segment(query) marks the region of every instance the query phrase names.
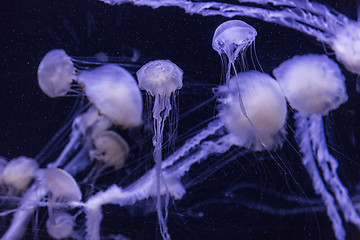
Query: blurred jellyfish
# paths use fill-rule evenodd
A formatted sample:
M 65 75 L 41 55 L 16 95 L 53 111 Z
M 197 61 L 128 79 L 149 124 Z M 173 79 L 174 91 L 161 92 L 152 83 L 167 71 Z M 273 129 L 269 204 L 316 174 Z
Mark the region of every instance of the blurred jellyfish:
M 46 95 L 52 98 L 63 96 L 70 91 L 71 85 L 74 79 L 75 69 L 71 58 L 67 55 L 65 51 L 61 49 L 55 49 L 48 52 L 44 57 L 40 63 L 38 69 L 38 82 L 41 89 Z
M 54 215 L 53 219 L 48 218 L 46 222 L 46 228 L 48 233 L 52 238 L 57 239 L 66 239 L 71 237 L 73 233 L 75 224 L 73 216 L 66 212 L 59 211 L 59 212 L 54 213 Z
M 220 118 L 228 130 L 236 136 L 238 143 L 237 145 L 246 147 L 256 151 L 269 150 L 274 149 L 282 145 L 285 133 L 284 125 L 285 125 L 287 113 L 286 102 L 283 93 L 275 80 L 266 74 L 254 71 L 239 73 L 237 77 L 230 78 L 228 85 L 220 86 L 218 93 L 220 97 L 219 114 Z M 241 110 L 238 103 L 238 86 L 242 95 L 244 107 L 254 126 L 253 128 L 247 118 Z
M 347 190 L 340 180 L 337 173 L 338 162 L 328 151 L 323 125 L 322 115 L 326 115 L 332 110 L 336 109 L 342 104 L 347 101 L 348 97 L 346 93 L 345 80 L 338 65 L 332 60 L 325 55 L 318 55 L 311 54 L 302 56 L 296 56 L 282 63 L 273 72 L 289 103 L 292 107 L 298 111 L 295 115 L 297 128 L 296 132 L 297 138 L 303 157 L 303 164 L 312 178 L 314 189 L 322 198 L 327 208 L 327 213 L 332 223 L 334 232 L 337 239 L 345 239 L 345 231 L 341 221 L 340 213 L 341 211 L 346 221 L 353 223 L 360 229 L 360 218 L 349 195 Z M 322 178 L 319 171 L 319 169 L 322 173 Z
M 33 180 L 35 171 L 38 169 L 38 163 L 33 159 L 23 156 L 11 160 L 4 168 L 2 172 L 2 179 L 3 183 L 7 186 L 9 195 L 17 195 L 24 192 L 28 187 Z
M 140 91 L 133 76 L 126 69 L 114 64 L 107 64 L 93 70 L 81 72 L 78 77 L 78 82 L 84 87 L 84 91 L 90 102 L 93 103 L 100 113 L 107 117 L 110 121 L 122 128 L 128 128 L 137 127 L 142 124 L 142 113 L 143 105 Z
M 238 4 L 233 4 L 218 2 L 204 2 L 169 0 L 125 0 L 100 0 L 106 3 L 113 5 L 126 3 L 130 3 L 141 6 L 149 6 L 155 8 L 162 6 L 166 7 L 175 6 L 184 9 L 186 13 L 208 16 L 218 15 L 230 18 L 238 16 L 245 16 L 279 24 L 299 31 L 314 37 L 320 42 L 328 44 L 334 50 L 337 60 L 343 64 L 350 71 L 356 74 L 360 74 L 360 27 L 359 22 L 350 19 L 344 15 L 328 8 L 324 5 L 306 0 L 302 1 L 262 0 L 240 0 Z
M 154 128 L 155 135 L 153 139 L 154 150 L 153 155 L 156 166 L 156 174 L 157 182 L 156 186 L 157 192 L 157 201 L 156 208 L 158 215 L 161 233 L 164 239 L 170 239 L 166 224 L 167 213 L 168 195 L 167 198 L 165 208 L 165 217 L 163 216 L 162 209 L 160 188 L 163 183 L 166 187 L 166 183 L 163 177 L 161 168 L 162 162 L 162 154 L 163 132 L 166 120 L 169 115 L 171 108 L 170 97 L 176 93 L 174 92 L 182 87 L 183 71 L 175 64 L 168 60 L 156 60 L 148 63 L 141 67 L 137 74 L 140 89 L 146 90 L 151 96 L 155 97 L 153 108 Z

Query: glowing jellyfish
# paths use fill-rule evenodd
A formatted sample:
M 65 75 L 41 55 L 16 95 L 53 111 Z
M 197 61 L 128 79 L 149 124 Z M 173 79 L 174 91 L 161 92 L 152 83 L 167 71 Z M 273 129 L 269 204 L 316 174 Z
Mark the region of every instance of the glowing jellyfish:
M 55 239 L 65 239 L 71 237 L 73 233 L 74 229 L 74 225 L 75 225 L 73 216 L 66 212 L 55 212 L 54 216 L 52 221 L 50 218 L 46 221 L 46 225 L 47 231 L 50 236 Z
M 73 63 L 71 59 L 64 50 L 60 49 L 55 49 L 48 52 L 44 57 L 40 63 L 38 69 L 38 82 L 41 89 L 46 95 L 52 98 L 63 96 L 70 91 L 71 85 L 74 79 L 75 69 Z
M 344 82 L 345 80 L 338 65 L 328 57 L 326 55 L 322 55 L 308 54 L 310 55 L 296 56 L 284 62 L 277 68 L 273 71 L 275 76 L 287 99 L 292 107 L 303 114 L 318 114 L 327 115 L 329 111 L 337 108 L 343 103 L 347 101 L 346 87 Z
M 156 209 L 158 213 L 159 222 L 161 230 L 161 233 L 164 239 L 170 239 L 170 236 L 167 231 L 166 220 L 167 212 L 164 219 L 162 211 L 160 189 L 162 180 L 164 181 L 161 168 L 162 160 L 162 153 L 163 131 L 166 119 L 169 115 L 171 109 L 170 98 L 172 94 L 176 93 L 174 92 L 182 87 L 183 71 L 175 64 L 168 60 L 156 60 L 148 63 L 141 67 L 137 74 L 140 89 L 144 89 L 151 95 L 155 97 L 153 109 L 154 127 L 155 136 L 153 138 L 154 151 L 153 154 L 154 160 L 156 164 L 157 190 L 157 200 Z M 167 208 L 165 205 L 165 212 Z
M 283 94 L 276 81 L 267 74 L 254 71 L 249 72 L 240 73 L 235 77 L 231 78 L 228 84 L 219 87 L 219 93 L 220 97 L 219 114 L 220 118 L 228 130 L 236 136 L 239 146 L 244 146 L 252 149 L 256 151 L 266 150 L 270 150 L 282 145 L 285 131 L 284 126 L 286 121 L 287 111 L 286 102 Z M 238 101 L 239 88 L 243 101 L 244 107 L 254 127 L 250 123 L 241 110 Z
M 115 64 L 108 64 L 89 71 L 83 71 L 78 77 L 78 82 L 84 86 L 84 91 L 90 102 L 94 104 L 101 114 L 102 114 L 115 124 L 123 128 L 139 127 L 142 123 L 142 113 L 143 105 L 140 91 L 133 76 L 125 69 Z
M 295 116 L 297 127 L 297 138 L 303 157 L 303 163 L 312 178 L 314 189 L 322 198 L 327 208 L 327 213 L 332 223 L 334 232 L 337 239 L 345 239 L 345 231 L 339 214 L 342 212 L 345 220 L 354 224 L 360 229 L 360 217 L 350 197 L 346 188 L 339 179 L 337 172 L 338 162 L 328 151 L 323 125 L 323 120 L 321 115 L 327 115 L 329 111 L 333 110 L 337 108 L 348 99 L 346 92 L 345 79 L 338 65 L 332 60 L 325 55 L 311 55 L 296 56 L 284 62 L 277 68 L 273 72 L 289 102 L 292 107 L 299 111 Z M 321 170 L 323 176 L 322 178 L 317 168 Z
M 93 147 L 89 151 L 89 157 L 91 161 L 95 162 L 95 165 L 93 169 L 87 176 L 84 181 L 88 181 L 89 179 L 93 178 L 92 185 L 99 176 L 102 171 L 108 167 L 112 167 L 116 170 L 121 168 L 124 164 L 129 153 L 129 147 L 127 143 L 119 134 L 114 131 L 107 130 L 99 134 L 94 136 L 92 140 Z
M 72 124 L 72 131 L 70 135 L 70 139 L 57 159 L 53 162 L 48 164 L 48 167 L 60 167 L 64 166 L 64 169 L 68 172 L 73 175 L 85 169 L 90 163 L 88 156 L 90 150 L 93 143 L 93 139 L 113 125 L 106 117 L 99 115 L 97 109 L 91 106 L 87 111 L 81 114 L 75 118 Z
M 246 50 L 255 40 L 257 32 L 253 27 L 246 23 L 242 21 L 238 20 L 229 20 L 219 25 L 214 34 L 212 42 L 212 46 L 215 51 L 223 58 L 223 54 L 225 54 L 227 58 L 228 62 L 226 77 L 226 81 L 229 81 L 231 69 L 232 67 L 236 75 L 235 61 L 240 58 L 240 61 L 244 59 L 244 55 Z M 243 61 L 241 66 L 245 69 L 245 65 Z
M 23 192 L 27 189 L 34 177 L 34 173 L 39 168 L 37 162 L 33 159 L 26 157 L 22 156 L 15 159 L 12 159 L 5 167 L 2 172 L 2 180 L 7 186 L 9 190 L 9 194 L 12 195 L 12 194 L 16 195 Z

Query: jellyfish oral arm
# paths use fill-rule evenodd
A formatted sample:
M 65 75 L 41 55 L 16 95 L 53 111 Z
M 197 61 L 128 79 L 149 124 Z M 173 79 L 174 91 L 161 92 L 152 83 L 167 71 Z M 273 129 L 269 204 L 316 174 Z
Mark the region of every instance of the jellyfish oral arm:
M 46 196 L 46 191 L 43 189 L 39 189 L 35 186 L 32 186 L 26 193 L 21 202 L 19 207 L 16 211 L 11 222 L 11 224 L 5 233 L 0 240 L 15 240 L 22 239 L 24 233 L 27 225 L 30 219 L 42 197 Z
M 328 151 L 324 132 L 323 121 L 322 116 L 313 114 L 309 117 L 310 129 L 310 134 L 312 145 L 313 151 L 317 158 L 317 163 L 323 174 L 324 179 L 326 183 L 330 185 L 331 190 L 334 194 L 339 206 L 343 213 L 345 220 L 354 224 L 360 229 L 360 219 L 359 215 L 356 210 L 346 188 L 342 183 L 337 173 L 338 162 Z
M 323 181 L 318 168 L 312 152 L 311 141 L 309 131 L 308 118 L 299 113 L 296 113 L 295 118 L 297 127 L 296 136 L 299 146 L 303 155 L 302 160 L 303 164 L 305 168 L 308 172 L 311 177 L 313 184 L 314 189 L 316 193 L 320 195 L 326 207 L 327 214 L 329 218 L 332 223 L 333 230 L 337 239 L 340 240 L 344 240 L 346 234 L 342 222 L 341 217 L 337 209 L 334 198 L 328 191 Z
M 345 186 L 341 182 L 337 173 L 337 168 L 338 164 L 336 159 L 330 154 L 327 148 L 325 136 L 323 130 L 323 122 L 321 115 L 313 114 L 309 116 L 304 116 L 298 113 L 295 116 L 297 127 L 297 138 L 301 151 L 303 154 L 303 165 L 312 177 L 313 185 L 317 194 L 321 195 L 327 209 L 327 214 L 332 222 L 335 235 L 337 239 L 345 239 L 345 231 L 339 213 L 341 211 L 346 221 L 352 223 L 359 228 L 360 228 L 359 222 L 360 218 L 357 212 Z M 334 196 L 330 194 L 326 186 L 330 189 Z M 314 158 L 316 155 L 316 161 Z M 322 177 L 320 174 L 322 171 Z

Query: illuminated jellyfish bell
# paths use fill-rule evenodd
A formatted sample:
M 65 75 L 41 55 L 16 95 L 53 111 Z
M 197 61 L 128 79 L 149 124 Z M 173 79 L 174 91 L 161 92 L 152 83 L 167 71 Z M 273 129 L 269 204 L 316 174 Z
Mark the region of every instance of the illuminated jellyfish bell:
M 227 57 L 229 62 L 228 65 L 228 72 L 227 74 L 230 78 L 230 72 L 231 66 L 235 69 L 234 63 L 239 56 L 239 54 L 244 55 L 245 51 L 255 40 L 257 32 L 253 27 L 246 23 L 242 21 L 238 20 L 229 20 L 219 25 L 214 34 L 212 42 L 212 46 L 215 51 L 217 51 L 221 58 L 224 53 Z
M 137 75 L 140 89 L 144 89 L 151 95 L 155 97 L 153 108 L 154 128 L 155 135 L 153 139 L 154 150 L 153 155 L 156 166 L 156 192 L 157 197 L 156 210 L 157 210 L 161 233 L 164 239 L 170 239 L 170 236 L 167 230 L 166 221 L 163 217 L 161 199 L 161 182 L 164 181 L 161 168 L 162 162 L 162 153 L 163 131 L 165 121 L 169 115 L 171 109 L 170 96 L 176 93 L 174 92 L 182 87 L 183 71 L 175 64 L 168 60 L 156 60 L 148 63 L 143 66 L 138 70 Z M 165 212 L 167 212 L 167 206 L 165 206 Z
M 40 63 L 37 71 L 38 77 L 38 82 L 41 89 L 46 95 L 52 98 L 63 96 L 68 92 L 69 92 L 74 78 L 75 70 L 71 57 L 67 55 L 63 49 L 55 49 L 48 52 L 44 57 Z
M 232 135 L 236 138 L 235 143 L 237 145 L 246 147 L 256 151 L 269 150 L 274 149 L 282 144 L 283 136 L 285 132 L 284 125 L 286 121 L 287 111 L 286 101 L 282 92 L 276 81 L 267 74 L 256 71 L 242 72 L 236 77 L 231 78 L 228 84 L 219 87 L 218 91 L 219 97 L 218 99 L 221 104 L 219 106 L 219 115 L 221 120 Z M 245 109 L 247 113 L 248 119 L 244 114 L 239 105 L 239 91 L 240 91 Z
M 18 194 L 26 190 L 30 184 L 34 177 L 34 173 L 39 168 L 37 162 L 33 159 L 24 156 L 20 156 L 20 157 L 13 159 L 7 164 L 3 170 L 2 175 L 2 179 L 4 183 L 9 188 L 10 192 L 14 194 Z
M 110 121 L 122 128 L 139 127 L 142 123 L 142 114 L 143 106 L 141 93 L 133 76 L 125 69 L 115 64 L 107 64 L 94 69 L 81 72 L 78 77 L 79 84 L 83 86 L 85 94 L 91 103 L 98 109 L 100 113 L 107 117 Z
M 91 160 L 97 160 L 102 162 L 108 166 L 112 166 L 116 169 L 121 168 L 125 162 L 129 152 L 129 147 L 126 141 L 117 133 L 113 131 L 104 131 L 93 139 L 94 150 L 90 150 L 89 154 Z
M 318 114 L 327 115 L 329 111 L 338 108 L 342 103 L 346 102 L 348 98 L 346 93 L 345 78 L 342 74 L 338 65 L 326 55 L 322 55 L 308 54 L 309 55 L 296 56 L 279 64 L 281 65 L 272 71 L 291 106 L 291 107 L 303 114 Z
M 74 217 L 68 213 L 67 212 L 59 211 L 54 214 L 54 218 L 52 222 L 49 218 L 46 222 L 46 228 L 48 233 L 52 238 L 57 239 L 65 239 L 71 237 L 72 234 L 74 230 L 74 225 L 75 225 L 74 221 Z
M 92 147 L 89 151 L 89 157 L 92 162 L 96 162 L 93 168 L 84 180 L 86 183 L 89 179 L 93 179 L 91 183 L 94 183 L 101 173 L 101 172 L 107 168 L 112 167 L 116 169 L 120 169 L 124 164 L 128 156 L 130 150 L 128 145 L 126 141 L 115 131 L 107 130 L 92 136 Z M 92 186 L 94 184 L 89 184 Z

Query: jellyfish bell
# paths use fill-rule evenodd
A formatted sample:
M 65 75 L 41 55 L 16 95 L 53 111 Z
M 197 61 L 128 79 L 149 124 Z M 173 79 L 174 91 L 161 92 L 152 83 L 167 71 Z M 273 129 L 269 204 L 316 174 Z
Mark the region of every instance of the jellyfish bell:
M 231 78 L 228 84 L 219 87 L 218 92 L 219 96 L 218 101 L 220 102 L 219 109 L 219 115 L 221 120 L 227 129 L 235 138 L 235 144 L 241 146 L 249 148 L 256 151 L 271 150 L 276 148 L 282 145 L 283 136 L 285 132 L 284 127 L 286 120 L 287 110 L 285 98 L 280 88 L 275 80 L 267 74 L 256 71 L 242 72 L 236 77 Z M 251 122 L 249 122 L 247 118 L 243 113 L 239 105 L 238 98 L 239 90 L 240 90 L 246 111 Z
M 11 160 L 5 167 L 2 173 L 2 178 L 5 184 L 12 189 L 9 191 L 14 191 L 14 194 L 17 194 L 26 190 L 30 184 L 34 177 L 34 173 L 38 168 L 38 164 L 34 159 L 23 156 L 19 157 Z
M 69 57 L 63 49 L 55 49 L 48 52 L 44 57 L 40 63 L 38 69 L 37 73 L 38 77 L 38 82 L 41 89 L 46 95 L 52 98 L 63 96 L 69 91 L 74 78 L 75 70 L 71 57 Z
M 74 217 L 68 213 L 63 211 L 59 211 L 54 213 L 54 219 L 52 219 L 48 218 L 46 222 L 46 228 L 48 233 L 52 238 L 57 239 L 66 239 L 71 237 L 73 233 L 75 224 L 74 219 Z
M 124 164 L 128 155 L 129 151 L 129 147 L 126 141 L 117 133 L 113 131 L 105 131 L 93 138 L 94 149 L 89 151 L 90 159 L 94 161 L 100 161 L 107 165 L 107 166 L 111 166 L 117 169 L 121 168 Z
M 123 128 L 139 127 L 142 123 L 142 112 L 143 106 L 141 93 L 133 76 L 125 69 L 115 64 L 107 64 L 94 69 L 81 72 L 78 77 L 78 82 L 83 86 L 85 94 L 89 100 L 98 110 L 102 114 L 108 118 L 113 123 Z
M 359 22 L 350 21 L 346 27 L 342 26 L 342 27 L 337 28 L 335 36 L 331 40 L 330 44 L 335 53 L 337 60 L 343 64 L 350 71 L 355 74 L 360 74 L 360 26 Z
M 182 88 L 182 84 L 183 72 L 177 65 L 173 63 L 169 60 L 156 60 L 150 62 L 146 64 L 137 72 L 137 76 L 139 83 L 139 88 L 147 91 L 150 95 L 154 96 L 158 95 L 163 96 L 169 96 L 173 93 L 178 89 Z
M 281 88 L 291 107 L 303 114 L 318 114 L 327 115 L 329 111 L 337 108 L 343 103 L 347 101 L 348 97 L 346 92 L 345 79 L 338 65 L 326 55 L 322 55 L 308 54 L 309 55 L 296 56 L 281 63 L 280 66 L 273 70 L 273 73 Z
M 239 53 L 243 53 L 255 40 L 256 34 L 257 36 L 257 31 L 251 26 L 243 21 L 239 20 L 230 20 L 225 22 L 218 26 L 218 27 L 215 31 L 212 42 L 212 46 L 214 50 L 218 52 L 220 56 L 224 53 L 228 58 L 230 63 L 234 63 L 238 57 Z
M 82 197 L 81 191 L 78 185 L 72 176 L 65 171 L 59 168 L 49 168 L 45 169 L 38 169 L 35 174 L 36 181 L 40 188 L 46 189 L 47 192 L 51 194 L 51 199 L 54 201 L 68 201 L 66 202 L 75 201 L 80 201 Z

